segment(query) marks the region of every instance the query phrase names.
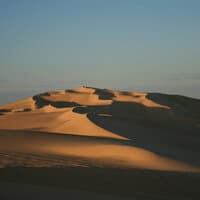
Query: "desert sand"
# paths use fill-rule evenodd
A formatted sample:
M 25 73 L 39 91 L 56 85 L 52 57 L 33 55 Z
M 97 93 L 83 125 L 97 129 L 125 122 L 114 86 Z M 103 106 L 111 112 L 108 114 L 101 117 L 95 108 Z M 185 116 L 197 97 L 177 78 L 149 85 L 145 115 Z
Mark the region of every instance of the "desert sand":
M 52 91 L 36 95 L 30 98 L 0 106 L 0 176 L 2 181 L 19 183 L 18 187 L 29 187 L 30 191 L 35 194 L 34 189 L 28 185 L 33 184 L 37 187 L 55 187 L 64 188 L 69 191 L 73 190 L 82 191 L 88 198 L 97 199 L 102 195 L 113 195 L 114 199 L 120 198 L 151 199 L 192 199 L 199 194 L 197 187 L 200 180 L 200 125 L 200 100 L 182 96 L 153 93 L 145 93 L 111 90 L 88 87 L 80 87 L 72 90 Z M 6 191 L 16 186 L 12 183 L 5 185 L 4 195 L 6 199 Z M 58 179 L 49 184 L 48 179 Z M 135 189 L 131 189 L 131 185 L 135 185 Z M 188 186 L 183 192 L 184 185 Z M 105 196 L 101 198 L 113 199 Z M 83 186 L 83 176 L 85 181 Z M 56 188 L 55 193 L 59 193 Z

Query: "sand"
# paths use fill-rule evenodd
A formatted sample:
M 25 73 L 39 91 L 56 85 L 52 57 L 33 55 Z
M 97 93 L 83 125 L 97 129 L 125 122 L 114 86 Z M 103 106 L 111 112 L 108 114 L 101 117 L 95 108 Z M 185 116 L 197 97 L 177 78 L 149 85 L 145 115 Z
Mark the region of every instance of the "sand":
M 16 102 L 0 106 L 0 164 L 1 170 L 7 169 L 26 168 L 30 169 L 32 174 L 37 169 L 65 169 L 72 168 L 78 172 L 83 169 L 91 169 L 95 170 L 102 169 L 116 170 L 117 174 L 121 170 L 131 173 L 135 171 L 139 170 L 144 172 L 150 170 L 151 173 L 143 180 L 141 171 L 141 181 L 145 181 L 152 176 L 152 173 L 159 172 L 159 176 L 166 173 L 181 173 L 181 177 L 185 177 L 185 173 L 192 173 L 199 174 L 200 170 L 200 149 L 199 145 L 200 137 L 199 133 L 200 131 L 200 100 L 176 95 L 169 95 L 153 93 L 126 92 L 114 90 L 101 89 L 88 87 L 81 87 L 71 90 L 53 91 L 41 94 Z M 180 193 L 176 194 L 169 192 L 169 199 L 177 195 L 182 198 Z M 149 191 L 144 192 L 141 198 L 144 200 Z M 18 182 L 17 174 L 10 178 Z M 96 176 L 97 180 L 106 176 L 107 172 L 100 177 Z M 10 180 L 9 176 L 5 176 L 3 180 Z M 78 183 L 72 189 L 79 189 Z M 156 189 L 152 194 L 154 198 L 156 194 Z M 199 178 L 199 175 L 195 175 L 194 179 Z M 133 192 L 130 197 L 135 197 Z M 196 193 L 196 189 L 188 197 L 192 194 Z M 25 185 L 30 183 L 26 180 Z M 113 180 L 117 178 L 112 175 Z M 76 177 L 78 182 L 80 177 Z M 93 192 L 93 188 L 88 192 Z M 159 180 L 156 184 L 160 184 Z M 132 177 L 134 180 L 135 174 Z
M 92 192 L 77 190 L 67 190 L 62 188 L 58 188 L 50 186 L 41 186 L 28 184 L 10 183 L 1 183 L 0 181 L 0 186 L 2 190 L 1 195 L 0 193 L 0 198 L 4 200 L 5 199 L 18 199 L 22 200 L 33 199 L 41 200 L 46 199 L 51 200 L 55 200 L 60 199 L 58 200 L 75 199 L 82 199 L 101 200 L 101 199 L 108 200 L 129 200 L 133 198 L 123 197 L 119 197 L 112 194 L 113 195 L 107 194 L 103 194 L 96 192 Z

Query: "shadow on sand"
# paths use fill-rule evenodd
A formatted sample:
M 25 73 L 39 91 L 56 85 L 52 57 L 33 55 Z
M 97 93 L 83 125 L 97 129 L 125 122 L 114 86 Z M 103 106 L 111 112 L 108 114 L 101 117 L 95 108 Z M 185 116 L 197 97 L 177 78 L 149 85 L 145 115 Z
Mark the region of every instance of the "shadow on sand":
M 97 125 L 105 129 L 124 137 L 131 139 L 130 144 L 147 149 L 162 155 L 194 164 L 200 164 L 200 160 L 198 159 L 200 156 L 200 148 L 199 144 L 200 138 L 200 129 L 197 125 L 199 120 L 196 116 L 198 115 L 198 108 L 195 113 L 184 115 L 180 115 L 180 110 L 187 114 L 187 106 L 183 105 L 181 110 L 181 108 L 174 108 L 170 109 L 160 108 L 155 108 L 147 107 L 137 103 L 131 102 L 114 102 L 110 105 L 102 106 L 97 106 L 77 107 L 73 109 L 73 111 L 82 114 L 86 113 L 89 119 Z
M 88 191 L 124 197 L 129 197 L 139 199 L 182 199 L 180 200 L 189 199 L 199 199 L 200 195 L 199 186 L 200 178 L 199 174 L 155 171 L 145 170 L 130 170 L 95 168 L 81 168 L 78 167 L 74 168 L 10 168 L 0 169 L 0 174 L 1 182 L 13 182 L 18 183 L 51 186 L 73 190 Z M 9 194 L 10 188 L 7 192 Z
M 56 102 L 58 101 L 49 101 L 41 97 L 43 96 L 39 95 L 35 95 L 37 96 L 33 96 L 33 100 L 35 101 L 35 106 L 36 104 L 37 108 L 41 108 L 45 106 L 50 105 L 54 107 L 59 108 L 72 107 L 79 106 L 81 105 L 75 102 L 60 101 Z
M 197 125 L 200 124 L 200 100 L 177 95 L 171 95 L 155 93 L 151 93 L 147 94 L 146 98 L 162 105 L 168 106 L 171 109 L 155 107 L 148 107 L 139 103 L 131 102 L 125 102 L 113 101 L 113 103 L 109 105 L 89 106 L 82 106 L 75 102 L 60 101 L 56 102 L 48 101 L 42 97 L 50 95 L 48 94 L 37 95 L 33 97 L 35 101 L 36 106 L 40 108 L 47 105 L 51 105 L 57 108 L 69 107 L 73 107 L 73 112 L 81 114 L 87 114 L 87 117 L 94 123 L 99 126 L 116 134 L 130 139 L 129 144 L 134 146 L 141 147 L 159 154 L 165 156 L 193 164 L 200 165 L 200 148 L 199 144 L 200 138 L 200 126 Z M 115 97 L 113 93 L 108 90 L 94 88 L 95 90 L 94 94 L 98 95 L 100 100 L 111 100 Z M 123 95 L 132 96 L 133 94 L 129 92 L 121 92 Z

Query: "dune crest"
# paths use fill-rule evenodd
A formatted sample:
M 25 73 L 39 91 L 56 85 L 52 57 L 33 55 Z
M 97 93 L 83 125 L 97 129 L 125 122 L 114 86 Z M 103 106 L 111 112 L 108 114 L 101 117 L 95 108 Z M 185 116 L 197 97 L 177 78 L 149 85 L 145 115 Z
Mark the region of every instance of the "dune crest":
M 135 168 L 172 171 L 186 171 L 199 172 L 200 167 L 200 163 L 198 159 L 199 153 L 199 146 L 198 142 L 199 136 L 199 100 L 182 97 L 171 96 L 167 95 L 130 92 L 84 87 L 80 87 L 73 90 L 52 91 L 41 94 L 16 102 L 0 106 L 0 133 L 1 141 L 0 148 L 2 155 L 6 154 L 13 158 L 10 151 L 18 153 L 23 157 L 23 151 L 27 154 L 37 154 L 35 159 L 42 162 L 40 156 L 44 156 L 50 163 L 46 166 L 51 166 L 53 161 L 47 155 L 52 155 L 54 159 L 59 160 L 58 156 L 62 156 L 69 159 L 73 158 L 74 165 L 88 165 L 130 168 Z M 22 165 L 25 160 L 20 157 L 16 162 Z M 3 162 L 7 162 L 6 158 Z
M 127 138 L 116 134 L 99 127 L 92 122 L 88 119 L 87 114 L 81 114 L 73 112 L 72 113 L 72 109 L 76 107 L 93 106 L 107 106 L 111 105 L 115 102 L 124 102 L 135 103 L 143 105 L 149 107 L 168 108 L 167 106 L 161 105 L 147 99 L 145 93 L 125 92 L 110 90 L 93 88 L 85 87 L 80 87 L 73 90 L 65 90 L 58 92 L 52 91 L 34 96 L 33 98 L 29 98 L 24 100 L 0 106 L 0 111 L 3 115 L 0 119 L 0 129 L 25 129 L 42 130 L 52 132 L 68 133 L 72 134 L 81 135 L 90 135 L 95 136 L 115 138 L 122 139 L 127 139 Z M 105 113 L 99 113 L 99 116 L 112 116 L 112 115 Z
M 92 136 L 107 137 L 117 139 L 121 139 L 126 140 L 127 138 L 120 136 L 104 129 L 96 125 L 87 118 L 87 114 L 81 114 L 73 112 L 73 110 L 71 109 L 67 112 L 65 112 L 57 118 L 57 123 L 53 123 L 53 127 L 51 124 L 48 128 L 42 130 L 49 132 L 68 133 L 78 135 Z
M 7 109 L 5 110 L 14 111 L 27 109 L 34 110 L 35 108 L 35 102 L 32 98 L 29 98 L 15 102 L 6 104 L 2 106 L 0 106 L 0 110 Z

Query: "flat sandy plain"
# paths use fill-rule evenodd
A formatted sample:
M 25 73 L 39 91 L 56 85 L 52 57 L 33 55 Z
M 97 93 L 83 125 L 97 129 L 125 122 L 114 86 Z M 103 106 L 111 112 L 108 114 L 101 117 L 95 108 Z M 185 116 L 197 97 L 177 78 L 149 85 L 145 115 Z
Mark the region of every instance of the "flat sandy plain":
M 30 98 L 0 106 L 0 199 L 85 199 L 200 199 L 200 100 L 182 96 L 152 93 L 127 92 L 87 87 L 81 87 L 72 90 L 52 91 L 36 95 Z

